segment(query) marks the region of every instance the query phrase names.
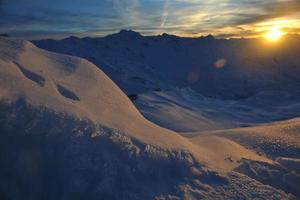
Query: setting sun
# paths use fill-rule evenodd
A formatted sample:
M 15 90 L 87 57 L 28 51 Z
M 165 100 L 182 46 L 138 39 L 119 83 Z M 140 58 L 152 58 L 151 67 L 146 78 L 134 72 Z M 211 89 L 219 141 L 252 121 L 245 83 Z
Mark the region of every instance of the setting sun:
M 279 40 L 284 34 L 281 30 L 277 29 L 273 29 L 275 30 L 272 30 L 267 33 L 266 33 L 265 37 L 269 40 L 274 42 Z

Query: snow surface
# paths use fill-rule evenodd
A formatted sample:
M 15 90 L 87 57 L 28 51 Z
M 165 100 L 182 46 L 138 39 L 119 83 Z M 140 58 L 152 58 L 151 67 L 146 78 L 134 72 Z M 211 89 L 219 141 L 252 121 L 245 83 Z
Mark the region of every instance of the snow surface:
M 226 100 L 206 97 L 201 95 L 190 88 L 183 88 L 164 91 L 154 91 L 139 95 L 137 99 L 134 103 L 143 115 L 148 119 L 164 127 L 180 132 L 184 135 L 186 132 L 197 131 L 212 130 L 230 128 L 254 126 L 259 124 L 264 123 L 299 117 L 300 113 L 300 96 L 299 94 L 286 91 L 279 91 L 277 90 L 260 92 L 246 99 L 238 100 Z
M 97 123 L 119 130 L 126 132 L 132 136 L 137 137 L 142 140 L 150 143 L 178 148 L 179 146 L 184 147 L 184 139 L 182 145 L 176 144 L 172 144 L 172 140 L 178 140 L 179 136 L 165 129 L 160 128 L 144 119 L 127 97 L 104 73 L 91 63 L 85 60 L 69 56 L 64 56 L 38 49 L 28 42 L 12 40 L 1 38 L 1 57 L 7 58 L 0 61 L 1 66 L 0 70 L 1 98 L 15 101 L 20 98 L 24 98 L 29 104 L 37 106 L 43 106 L 54 110 L 58 112 L 67 113 L 74 115 L 79 118 L 85 118 Z M 155 133 L 160 132 L 160 134 Z
M 276 162 L 270 165 L 265 162 L 263 163 L 250 161 L 246 161 L 242 164 L 236 167 L 234 170 L 245 174 L 263 183 L 268 184 L 299 196 L 300 175 L 299 172 L 300 167 L 299 163 L 300 155 L 300 118 L 296 118 L 291 120 L 271 123 L 253 127 L 211 131 L 198 132 L 190 133 L 189 136 L 192 141 L 200 143 L 203 145 L 207 145 L 206 138 L 216 137 L 229 139 L 229 141 L 238 143 L 244 147 L 244 148 L 253 150 L 259 155 L 272 159 Z M 220 148 L 220 145 L 213 142 L 217 147 L 211 147 L 217 152 L 221 150 L 218 155 L 226 154 L 228 151 L 223 151 L 224 148 Z M 229 157 L 232 162 L 236 162 L 235 156 L 240 156 L 241 149 L 235 153 L 231 153 Z
M 45 51 L 26 41 L 0 37 L 0 198 L 6 199 L 152 199 L 296 199 L 299 194 L 297 188 L 299 173 L 293 169 L 298 166 L 298 152 L 299 119 L 245 129 L 232 129 L 220 131 L 186 133 L 184 137 L 173 131 L 157 126 L 144 118 L 129 99 L 100 69 L 87 60 Z M 282 141 L 279 145 L 288 144 L 293 153 L 272 154 L 274 152 L 263 148 L 270 141 Z M 140 38 L 140 35 L 126 33 L 124 37 Z M 253 140 L 245 139 L 252 136 Z M 276 175 L 274 180 L 271 173 Z M 271 130 L 266 132 L 260 130 Z
M 183 38 L 165 34 L 158 36 L 143 36 L 136 32 L 123 30 L 119 33 L 100 38 L 80 38 L 72 37 L 61 40 L 47 40 L 33 41 L 37 46 L 49 50 L 85 58 L 95 64 L 102 70 L 128 95 L 133 97 L 134 103 L 143 115 L 151 121 L 166 128 L 181 132 L 185 132 L 251 126 L 257 124 L 294 118 L 300 116 L 300 81 L 299 77 L 300 71 L 300 40 L 300 36 L 286 36 L 282 42 L 273 44 L 257 39 L 233 39 L 229 40 L 215 39 L 211 36 L 196 38 Z

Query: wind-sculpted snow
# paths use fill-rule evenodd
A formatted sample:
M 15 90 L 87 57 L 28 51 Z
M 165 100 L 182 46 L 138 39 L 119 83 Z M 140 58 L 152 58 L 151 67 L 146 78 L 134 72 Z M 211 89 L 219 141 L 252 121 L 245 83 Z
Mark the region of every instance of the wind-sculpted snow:
M 79 118 L 84 118 L 125 132 L 144 141 L 155 144 L 160 144 L 164 146 L 186 149 L 188 144 L 185 140 L 175 133 L 165 129 L 160 128 L 144 119 L 125 94 L 99 69 L 91 63 L 85 60 L 77 58 L 53 53 L 42 50 L 27 42 L 9 39 L 1 39 L 0 64 L 0 98 L 14 101 L 19 98 L 23 98 L 32 105 L 43 106 L 63 113 L 67 113 L 75 116 Z M 8 60 L 6 51 L 2 50 L 8 48 L 7 52 L 14 52 Z M 180 140 L 181 144 L 174 142 Z M 10 46 L 11 42 L 16 45 Z M 10 48 L 16 48 L 11 51 Z
M 300 167 L 300 131 L 299 127 L 300 121 L 298 117 L 296 119 L 261 125 L 261 126 L 242 128 L 194 133 L 190 136 L 192 141 L 200 143 L 205 137 L 219 137 L 228 139 L 232 142 L 235 142 L 243 146 L 256 152 L 260 155 L 273 159 L 274 163 L 261 162 L 257 160 L 255 161 L 247 159 L 242 159 L 241 165 L 235 167 L 234 171 L 245 174 L 250 177 L 263 183 L 285 191 L 285 192 L 295 194 L 299 199 L 300 195 L 299 191 L 300 177 L 299 171 Z M 231 153 L 230 159 L 234 164 L 236 155 Z M 241 154 L 241 149 L 235 153 Z M 214 145 L 211 141 L 209 145 Z M 207 143 L 207 139 L 203 141 Z M 219 149 L 224 149 L 219 146 Z
M 17 65 L 18 67 L 25 77 L 26 77 L 36 83 L 40 86 L 42 86 L 40 87 L 44 86 L 45 82 L 45 79 L 43 77 L 36 74 L 28 70 L 17 63 L 15 63 L 16 67 Z
M 76 101 L 80 101 L 79 97 L 74 93 L 71 91 L 60 85 L 57 85 L 57 88 L 60 94 L 65 97 Z
M 138 111 L 127 96 L 97 67 L 84 59 L 53 53 L 39 49 L 29 42 L 7 38 L 0 38 L 0 198 L 6 200 L 30 199 L 34 200 L 47 199 L 51 200 L 86 199 L 131 199 L 193 199 L 293 199 L 298 194 L 295 190 L 295 180 L 291 169 L 299 162 L 288 158 L 267 157 L 267 152 L 261 153 L 251 146 L 250 142 L 245 144 L 239 138 L 215 134 L 186 138 L 172 131 L 158 126 L 146 120 Z M 251 167 L 260 174 L 265 173 L 255 166 L 267 166 L 278 171 L 279 177 L 287 178 L 283 181 L 278 177 L 276 184 L 271 184 L 270 179 L 254 176 L 246 170 L 240 170 L 251 161 Z M 281 130 L 292 136 L 296 131 L 287 128 Z M 282 187 L 287 183 L 289 187 Z M 293 138 L 288 137 L 288 142 Z M 161 90 L 156 88 L 157 93 Z
M 20 99 L 13 103 L 0 102 L 0 161 L 1 165 L 0 178 L 0 197 L 5 200 L 32 199 L 83 199 L 126 199 L 130 200 L 139 199 L 216 199 L 241 198 L 245 199 L 260 198 L 278 199 L 289 198 L 286 194 L 236 173 L 231 174 L 226 177 L 206 169 L 194 159 L 193 155 L 186 151 L 165 149 L 138 141 L 117 130 L 94 124 L 87 120 L 77 119 L 68 115 L 52 111 L 42 107 L 31 107 L 24 100 Z M 245 184 L 242 188 L 240 184 Z
M 264 154 L 273 159 L 280 157 L 300 158 L 300 118 L 295 118 L 295 119 L 267 124 L 262 125 L 254 127 L 244 128 L 225 130 L 216 131 L 215 134 L 224 136 L 228 138 L 238 142 L 252 149 L 254 149 L 261 154 Z
M 261 182 L 283 190 L 287 192 L 287 193 L 291 193 L 299 197 L 300 195 L 299 189 L 300 179 L 300 174 L 293 170 L 283 167 L 279 165 L 269 165 L 269 164 L 250 161 L 246 161 L 240 166 L 236 169 L 235 170 L 244 174 Z
M 150 199 L 159 194 L 174 193 L 176 184 L 183 183 L 191 175 L 190 168 L 194 166 L 201 170 L 201 166 L 197 165 L 190 153 L 182 151 L 169 151 L 162 149 L 133 140 L 121 132 L 105 127 L 97 126 L 86 120 L 79 120 L 64 114 L 55 113 L 44 108 L 31 108 L 21 99 L 13 104 L 1 103 L 1 124 L 0 129 L 1 145 L 1 193 L 9 199 L 41 199 L 47 195 L 46 199 L 96 199 L 100 197 L 104 199 Z M 158 187 L 154 184 L 160 183 Z

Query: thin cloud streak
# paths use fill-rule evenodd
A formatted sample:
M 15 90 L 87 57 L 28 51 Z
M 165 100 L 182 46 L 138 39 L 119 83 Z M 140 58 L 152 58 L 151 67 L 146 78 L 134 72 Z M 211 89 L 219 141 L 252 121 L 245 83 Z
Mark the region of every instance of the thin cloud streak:
M 5 32 L 18 37 L 36 37 L 51 36 L 55 37 L 59 36 L 64 37 L 71 35 L 83 36 L 94 35 L 103 35 L 119 31 L 121 29 L 131 29 L 139 31 L 143 34 L 160 34 L 164 32 L 185 36 L 198 36 L 212 33 L 217 36 L 222 37 L 228 35 L 241 36 L 253 36 L 258 35 L 267 30 L 273 21 L 282 21 L 289 22 L 281 24 L 283 29 L 292 33 L 298 33 L 300 26 L 300 1 L 296 0 L 271 0 L 267 1 L 255 0 L 244 1 L 238 0 L 100 0 L 67 0 L 63 1 L 59 0 L 45 0 L 41 1 L 33 0 L 0 0 L 0 32 Z
M 169 0 L 165 0 L 163 11 L 161 19 L 161 22 L 160 27 L 162 28 L 164 27 L 169 14 L 168 10 L 169 8 L 169 2 L 170 2 Z

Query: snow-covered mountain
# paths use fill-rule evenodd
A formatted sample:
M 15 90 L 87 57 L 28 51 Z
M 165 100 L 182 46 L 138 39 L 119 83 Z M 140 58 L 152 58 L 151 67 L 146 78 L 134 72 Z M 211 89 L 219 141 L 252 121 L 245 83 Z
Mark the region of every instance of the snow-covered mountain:
M 293 152 L 299 152 L 299 119 L 265 126 L 277 128 L 289 135 L 288 139 L 280 142 L 282 134 L 266 134 L 259 128 L 236 130 L 227 133 L 211 132 L 207 138 L 201 133 L 194 132 L 185 137 L 151 123 L 142 116 L 129 99 L 100 69 L 87 60 L 46 51 L 38 48 L 31 43 L 21 40 L 0 37 L 0 183 L 0 199 L 137 199 L 287 199 L 295 199 L 300 196 L 297 189 L 299 181 L 299 153 L 271 154 L 266 150 L 260 151 L 254 143 L 258 141 L 263 148 L 269 136 L 277 145 L 285 144 Z M 254 137 L 254 140 L 244 140 L 245 136 Z M 236 131 L 245 133 L 240 138 Z M 140 37 L 134 33 L 128 36 Z M 276 179 L 271 178 L 273 173 Z
M 280 44 L 271 44 L 260 39 L 233 39 L 229 40 L 219 39 L 215 39 L 211 36 L 196 38 L 182 38 L 166 34 L 159 36 L 143 36 L 136 32 L 123 30 L 119 33 L 100 38 L 81 38 L 72 37 L 61 40 L 47 40 L 33 41 L 36 45 L 42 48 L 53 51 L 82 57 L 87 59 L 103 69 L 127 94 L 136 93 L 143 93 L 147 90 L 164 89 L 170 87 L 189 87 L 203 95 L 209 97 L 216 97 L 224 99 L 235 99 L 246 98 L 261 91 L 277 89 L 298 89 L 300 80 L 298 75 L 300 71 L 299 63 L 300 61 L 299 50 L 300 36 L 287 36 L 285 40 Z
M 134 102 L 137 107 L 146 118 L 164 127 L 177 131 L 184 132 L 250 126 L 263 123 L 287 119 L 300 116 L 300 75 L 300 36 L 286 36 L 284 40 L 278 43 L 271 43 L 258 39 L 234 39 L 228 40 L 216 39 L 211 36 L 196 38 L 182 38 L 165 34 L 158 36 L 143 36 L 136 32 L 124 30 L 118 33 L 101 38 L 81 38 L 72 37 L 61 40 L 47 40 L 33 41 L 37 46 L 52 51 L 86 58 L 104 71 Z

